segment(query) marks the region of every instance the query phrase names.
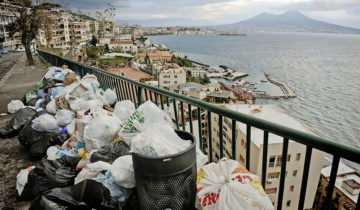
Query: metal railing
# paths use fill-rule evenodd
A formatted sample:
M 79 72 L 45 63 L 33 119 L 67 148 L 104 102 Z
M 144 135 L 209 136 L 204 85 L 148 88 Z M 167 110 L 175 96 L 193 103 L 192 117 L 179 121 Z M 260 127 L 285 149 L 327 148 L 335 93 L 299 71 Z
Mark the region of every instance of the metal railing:
M 268 158 L 268 151 L 269 133 L 283 137 L 282 156 L 279 188 L 278 193 L 277 209 L 282 209 L 286 170 L 287 156 L 288 152 L 289 140 L 291 140 L 306 146 L 305 160 L 303 168 L 303 172 L 298 209 L 303 210 L 312 152 L 315 149 L 325 152 L 333 156 L 332 167 L 323 209 L 330 209 L 340 157 L 358 164 L 360 163 L 360 150 L 316 136 L 277 124 L 257 118 L 212 104 L 169 91 L 161 88 L 152 86 L 117 75 L 106 71 L 94 68 L 84 64 L 75 62 L 43 51 L 38 51 L 40 57 L 47 62 L 55 66 L 67 65 L 68 67 L 82 76 L 88 73 L 96 76 L 103 89 L 110 88 L 116 90 L 118 99 L 123 100 L 127 99 L 133 101 L 136 107 L 142 104 L 146 100 L 151 100 L 157 105 L 164 109 L 165 105 L 168 107 L 172 104 L 174 111 L 174 116 L 177 129 L 180 129 L 178 109 L 180 109 L 181 115 L 181 126 L 183 130 L 186 130 L 185 124 L 184 103 L 188 105 L 189 132 L 194 133 L 192 120 L 193 118 L 192 113 L 193 107 L 197 108 L 200 149 L 204 150 L 202 127 L 201 121 L 203 112 L 207 112 L 208 122 L 208 131 L 207 135 L 209 140 L 208 150 L 210 162 L 213 162 L 212 145 L 212 138 L 211 115 L 216 113 L 219 117 L 220 158 L 224 157 L 223 128 L 223 119 L 227 118 L 231 119 L 232 136 L 232 158 L 235 159 L 236 151 L 236 124 L 241 123 L 246 124 L 246 168 L 250 170 L 250 158 L 251 128 L 257 128 L 263 130 L 263 153 L 261 182 L 265 190 Z M 356 209 L 360 209 L 359 195 Z M 176 107 L 179 103 L 180 107 Z

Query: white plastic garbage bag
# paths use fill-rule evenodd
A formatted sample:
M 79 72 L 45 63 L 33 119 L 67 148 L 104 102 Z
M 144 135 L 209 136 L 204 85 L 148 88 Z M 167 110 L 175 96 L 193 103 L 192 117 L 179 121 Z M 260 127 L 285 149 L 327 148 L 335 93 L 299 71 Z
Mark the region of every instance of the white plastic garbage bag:
M 111 142 L 120 129 L 121 127 L 121 121 L 117 118 L 113 116 L 103 115 L 101 115 L 96 117 L 92 120 L 86 126 L 84 130 L 84 140 L 87 150 L 99 149 L 100 148 Z
M 147 127 L 153 123 L 166 124 L 170 126 L 173 124 L 170 116 L 168 115 L 158 107 L 152 102 L 148 101 L 143 104 L 134 112 L 133 112 L 124 126 L 119 133 L 120 139 L 127 143 L 129 146 L 131 143 L 131 139 Z
M 259 179 L 256 175 L 250 173 L 236 161 L 223 158 L 217 163 L 211 163 L 201 168 L 198 174 L 197 183 L 197 195 L 201 204 L 203 209 L 220 210 L 224 209 L 231 210 L 237 210 L 241 209 L 254 210 L 263 209 L 267 210 L 274 209 L 270 200 L 267 196 L 263 188 Z
M 115 91 L 110 89 L 106 89 L 106 92 L 105 90 L 104 95 L 105 101 L 107 105 L 111 105 L 117 102 L 118 101 L 117 96 Z
M 59 149 L 55 146 L 52 146 L 47 149 L 47 159 L 51 160 L 55 160 L 61 157 L 66 156 L 74 156 L 74 154 L 71 154 L 65 151 L 63 151 Z
M 90 85 L 93 88 L 94 92 L 98 89 L 100 85 L 98 81 L 96 76 L 91 74 L 86 74 L 81 80 L 80 82 L 84 84 Z
M 119 118 L 122 122 L 126 122 L 131 114 L 135 111 L 135 106 L 133 102 L 129 100 L 125 100 L 117 102 L 114 108 L 114 112 L 113 112 L 115 116 Z
M 131 188 L 135 187 L 135 178 L 133 166 L 132 156 L 130 155 L 126 155 L 120 157 L 115 160 L 111 166 L 111 167 L 110 171 L 112 176 L 115 183 L 123 187 L 127 188 Z
M 63 129 L 58 125 L 57 121 L 53 115 L 47 114 L 43 114 L 33 120 L 32 123 L 32 128 L 35 130 L 42 132 L 51 132 L 58 133 Z
M 22 101 L 18 100 L 12 100 L 7 106 L 9 114 L 10 113 L 15 113 L 20 109 L 21 109 L 25 107 Z
M 137 153 L 151 157 L 156 157 L 174 154 L 178 153 L 185 150 L 191 146 L 191 141 L 182 139 L 177 135 L 172 127 L 166 124 L 154 123 L 145 128 L 145 130 L 138 135 L 134 137 L 131 143 L 131 151 Z
M 88 110 L 90 107 L 88 101 L 86 101 L 83 99 L 79 97 L 77 97 L 67 94 L 65 97 L 66 101 L 69 103 L 70 107 L 71 110 L 76 112 L 81 111 Z
M 70 110 L 64 110 L 66 109 L 57 111 L 55 117 L 57 121 L 60 126 L 66 126 L 71 123 L 71 121 L 75 118 L 75 114 L 74 112 Z
M 35 168 L 35 166 L 31 166 L 25 169 L 20 170 L 20 171 L 17 175 L 16 188 L 19 196 L 20 196 L 28 180 L 28 176 L 29 172 Z
M 93 119 L 91 115 L 89 114 L 86 115 L 84 111 L 79 111 L 78 113 L 77 111 L 76 122 L 76 136 L 78 141 L 84 142 L 84 134 L 85 126 Z
M 201 167 L 203 167 L 208 161 L 208 156 L 204 154 L 203 153 L 196 145 L 196 157 L 197 171 L 199 171 Z
M 73 136 L 75 133 L 75 126 L 76 120 L 75 118 L 72 120 L 71 121 L 66 127 L 67 129 L 67 133 L 71 136 Z
M 110 170 L 111 166 L 109 163 L 101 161 L 98 161 L 94 163 L 87 164 L 76 177 L 75 180 L 75 184 L 76 184 L 84 180 L 89 179 L 95 178 L 101 171 L 106 171 Z
M 56 109 L 56 104 L 55 100 L 52 99 L 46 106 L 46 110 L 50 113 L 52 114 L 56 114 L 57 108 Z

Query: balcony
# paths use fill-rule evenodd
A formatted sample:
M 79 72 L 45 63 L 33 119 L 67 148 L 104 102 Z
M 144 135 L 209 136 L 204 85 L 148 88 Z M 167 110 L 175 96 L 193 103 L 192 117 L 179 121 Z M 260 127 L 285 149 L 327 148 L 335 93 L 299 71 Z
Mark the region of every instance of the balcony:
M 251 146 L 251 129 L 256 128 L 262 130 L 263 134 L 263 144 L 261 166 L 261 180 L 262 186 L 266 189 L 268 170 L 272 173 L 273 168 L 280 167 L 279 182 L 278 186 L 266 190 L 274 190 L 278 197 L 276 209 L 281 209 L 291 204 L 284 197 L 285 179 L 290 177 L 286 177 L 286 166 L 289 159 L 288 152 L 290 140 L 296 142 L 305 146 L 305 155 L 302 171 L 291 171 L 291 174 L 302 174 L 300 186 L 299 187 L 300 191 L 297 209 L 304 209 L 304 205 L 307 187 L 310 165 L 312 158 L 312 151 L 316 149 L 333 156 L 333 159 L 329 182 L 326 192 L 326 199 L 323 205 L 330 205 L 332 201 L 337 171 L 339 164 L 341 158 L 356 163 L 360 164 L 360 150 L 326 139 L 257 118 L 202 101 L 139 82 L 102 70 L 91 67 L 84 64 L 74 62 L 46 52 L 38 51 L 40 56 L 49 63 L 56 66 L 67 65 L 74 71 L 83 76 L 88 73 L 96 75 L 101 86 L 105 89 L 110 88 L 116 90 L 117 95 L 120 100 L 132 100 L 137 107 L 146 100 L 150 100 L 163 109 L 170 108 L 174 110 L 174 118 L 176 128 L 186 130 L 185 123 L 180 124 L 179 122 L 185 122 L 185 116 L 184 104 L 187 104 L 189 119 L 193 119 L 192 114 L 192 110 L 196 107 L 198 115 L 198 119 L 207 118 L 209 123 L 203 125 L 200 119 L 197 123 L 199 145 L 201 150 L 208 154 L 211 163 L 213 160 L 213 147 L 216 147 L 212 141 L 207 141 L 203 137 L 202 127 L 207 125 L 207 139 L 212 139 L 213 133 L 211 115 L 218 116 L 219 136 L 219 158 L 224 157 L 223 121 L 224 117 L 228 119 L 227 123 L 231 129 L 231 145 L 232 151 L 231 158 L 236 159 L 236 127 L 237 123 L 243 123 L 246 127 L 246 151 L 245 164 L 247 169 L 250 169 Z M 269 133 L 282 137 L 282 151 L 280 155 L 268 158 Z M 189 120 L 188 132 L 194 133 L 194 124 L 192 120 Z M 360 209 L 360 201 L 355 208 Z M 324 206 L 324 209 L 329 209 L 329 206 Z M 210 149 L 207 151 L 204 150 L 205 147 Z M 280 163 L 275 165 L 275 160 Z M 179 115 L 177 110 L 181 110 Z

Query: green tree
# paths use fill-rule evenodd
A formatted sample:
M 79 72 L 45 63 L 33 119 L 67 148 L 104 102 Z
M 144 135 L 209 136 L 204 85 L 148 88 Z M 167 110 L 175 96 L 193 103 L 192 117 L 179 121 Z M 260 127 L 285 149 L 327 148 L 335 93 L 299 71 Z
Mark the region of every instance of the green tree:
M 109 53 L 110 49 L 108 45 L 109 44 L 105 44 L 104 49 L 105 53 Z
M 95 35 L 92 35 L 92 38 L 90 42 L 91 45 L 96 46 L 96 45 L 98 41 L 98 40 Z
M 34 65 L 34 62 L 31 51 L 31 42 L 35 39 L 36 35 L 41 28 L 44 28 L 47 23 L 50 19 L 48 17 L 50 13 L 48 11 L 53 8 L 62 7 L 58 4 L 55 4 L 44 1 L 20 0 L 14 0 L 13 2 L 18 6 L 17 9 L 16 17 L 15 21 L 11 22 L 6 26 L 6 30 L 9 31 L 9 36 L 13 37 L 17 33 L 19 33 L 21 37 L 21 42 L 25 48 L 27 59 L 29 65 Z

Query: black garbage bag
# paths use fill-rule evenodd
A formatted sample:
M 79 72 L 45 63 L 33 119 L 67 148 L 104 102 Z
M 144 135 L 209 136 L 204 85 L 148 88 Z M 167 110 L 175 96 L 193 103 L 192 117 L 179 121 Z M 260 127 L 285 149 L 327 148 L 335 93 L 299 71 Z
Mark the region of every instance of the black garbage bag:
M 91 155 L 90 162 L 94 162 L 101 161 L 107 162 L 111 164 L 115 161 L 118 157 L 130 154 L 129 152 L 130 150 L 129 146 L 123 141 L 119 141 L 117 142 L 112 142 L 111 144 L 103 146 Z
M 39 98 L 32 98 L 34 99 L 30 99 L 26 104 L 26 105 L 31 106 L 35 107 L 33 106 L 35 106 L 38 99 Z
M 54 133 L 50 132 L 40 132 L 35 130 L 31 127 L 32 123 L 32 120 L 29 120 L 22 130 L 20 132 L 18 136 L 18 139 L 21 145 L 24 146 L 27 151 L 29 151 L 29 155 L 30 159 L 37 160 L 38 160 L 45 156 L 47 151 L 48 147 L 55 145 L 62 145 L 69 137 L 67 133 L 61 134 Z M 45 112 L 41 112 L 37 114 L 34 117 L 42 115 Z
M 57 81 L 48 79 L 45 79 L 43 82 L 43 86 L 42 88 L 44 89 L 45 93 L 49 90 L 48 89 L 52 88 L 56 86 Z
M 35 116 L 37 112 L 33 109 L 28 107 L 26 107 L 17 111 L 11 120 L 7 121 L 6 125 L 2 127 L 0 127 L 0 137 L 8 137 L 17 135 L 19 131 L 23 128 L 26 123 Z
M 74 180 L 78 173 L 76 167 L 81 158 L 79 157 L 69 157 L 65 156 L 55 160 L 51 160 L 45 159 L 40 162 L 34 169 L 30 171 L 28 177 L 28 181 L 24 187 L 24 189 L 20 196 L 20 200 L 32 200 L 36 197 L 49 190 L 58 187 L 65 187 L 74 185 Z
M 122 210 L 121 206 L 116 199 L 112 198 L 109 190 L 104 186 L 100 183 L 93 180 L 85 180 L 73 186 L 61 188 L 55 188 L 51 190 L 44 193 L 40 196 L 35 199 L 30 208 L 30 210 L 43 210 L 62 209 L 66 210 L 71 209 L 91 210 L 92 209 L 117 210 L 115 209 Z

